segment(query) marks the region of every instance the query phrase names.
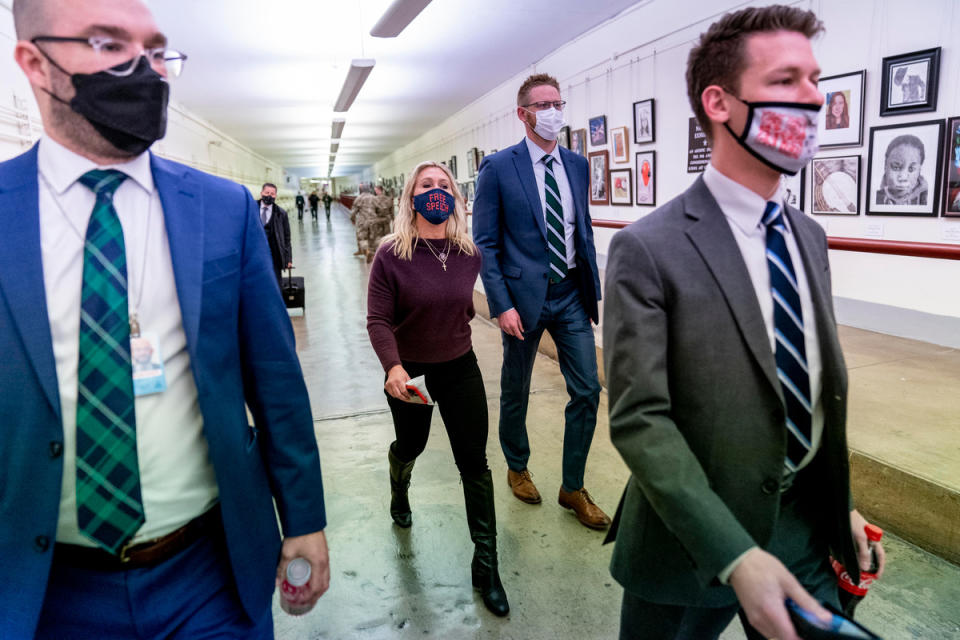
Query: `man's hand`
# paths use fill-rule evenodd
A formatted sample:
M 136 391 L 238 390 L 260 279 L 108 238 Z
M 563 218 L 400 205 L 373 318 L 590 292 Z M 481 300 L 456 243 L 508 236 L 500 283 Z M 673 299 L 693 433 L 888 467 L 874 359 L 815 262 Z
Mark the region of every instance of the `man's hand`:
M 388 373 L 384 387 L 387 393 L 391 396 L 399 400 L 406 401 L 410 401 L 409 394 L 406 388 L 406 382 L 410 380 L 410 376 L 400 364 L 392 366 Z
M 286 269 L 292 269 L 293 267 L 293 263 L 288 261 Z
M 871 563 L 869 544 L 865 531 L 865 527 L 868 523 L 856 509 L 850 511 L 851 529 L 858 553 L 858 559 L 861 571 L 869 571 Z M 873 544 L 876 553 L 879 567 L 877 573 L 877 578 L 882 577 L 885 566 L 885 551 L 880 540 Z
M 523 340 L 523 329 L 521 320 L 519 315 L 515 308 L 511 308 L 497 316 L 499 326 L 503 332 L 516 338 Z
M 276 576 L 276 586 L 279 587 L 285 577 L 287 564 L 296 557 L 303 557 L 311 563 L 311 572 L 310 579 L 302 593 L 297 594 L 296 598 L 290 601 L 294 606 L 313 606 L 316 602 L 328 589 L 330 580 L 330 571 L 327 542 L 323 530 L 309 534 L 284 538 L 282 546 L 281 557 Z
M 831 616 L 799 583 L 796 579 L 776 557 L 758 547 L 748 551 L 732 573 L 729 582 L 734 589 L 751 625 L 765 637 L 781 640 L 799 640 L 785 606 L 785 598 L 791 598 L 800 606 L 825 621 Z

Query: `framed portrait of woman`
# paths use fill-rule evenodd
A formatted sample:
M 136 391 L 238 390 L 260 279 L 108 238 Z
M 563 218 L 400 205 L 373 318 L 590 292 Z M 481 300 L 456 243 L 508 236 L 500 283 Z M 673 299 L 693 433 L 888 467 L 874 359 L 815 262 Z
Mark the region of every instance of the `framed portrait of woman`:
M 943 151 L 944 120 L 932 120 L 871 128 L 867 176 L 866 213 L 874 215 L 925 216 L 936 217 L 939 213 L 940 191 L 942 174 L 940 161 Z
M 865 70 L 821 78 L 818 85 L 825 98 L 824 111 L 819 121 L 818 136 L 821 148 L 860 146 L 863 142 Z
M 949 118 L 947 128 L 947 152 L 944 158 L 944 216 L 953 217 L 960 217 L 960 116 Z
M 610 199 L 608 186 L 609 154 L 607 150 L 589 152 L 589 158 L 588 158 L 590 173 L 590 204 L 603 205 L 609 204 Z

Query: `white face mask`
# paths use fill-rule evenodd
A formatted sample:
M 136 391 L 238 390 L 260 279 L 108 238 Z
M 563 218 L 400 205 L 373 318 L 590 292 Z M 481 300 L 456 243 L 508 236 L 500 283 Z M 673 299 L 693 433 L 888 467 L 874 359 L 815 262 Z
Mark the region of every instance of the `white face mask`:
M 566 124 L 564 120 L 562 112 L 551 106 L 550 108 L 536 112 L 532 112 L 536 120 L 534 131 L 545 140 L 552 141 L 556 140 L 561 130 Z
M 782 173 L 794 175 L 807 165 L 819 149 L 817 134 L 819 116 L 821 105 L 805 103 L 779 102 L 748 102 L 729 94 L 747 106 L 748 113 L 743 133 L 738 135 L 730 128 L 729 123 L 723 123 L 729 133 L 749 152 L 770 167 Z

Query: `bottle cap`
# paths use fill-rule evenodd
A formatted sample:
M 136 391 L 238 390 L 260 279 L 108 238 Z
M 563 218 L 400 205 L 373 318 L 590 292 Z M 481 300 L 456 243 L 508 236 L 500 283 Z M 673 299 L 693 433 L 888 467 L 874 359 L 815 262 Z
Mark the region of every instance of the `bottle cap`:
M 311 566 L 309 561 L 301 557 L 297 557 L 289 562 L 286 569 L 286 578 L 287 582 L 296 587 L 302 586 L 308 583 L 311 573 Z
M 884 532 L 881 528 L 875 525 L 871 524 L 867 524 L 865 527 L 865 532 L 868 540 L 875 542 L 881 540 Z

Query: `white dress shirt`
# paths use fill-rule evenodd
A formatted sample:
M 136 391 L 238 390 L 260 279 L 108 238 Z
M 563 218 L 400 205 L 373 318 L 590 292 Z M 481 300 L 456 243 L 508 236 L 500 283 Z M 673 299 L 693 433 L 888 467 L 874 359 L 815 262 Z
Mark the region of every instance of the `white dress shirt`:
M 148 152 L 126 163 L 101 167 L 45 136 L 39 144 L 38 165 L 40 174 L 39 209 L 44 286 L 56 366 L 64 437 L 64 467 L 56 541 L 87 546 L 96 546 L 79 532 L 76 505 L 76 422 L 78 375 L 80 303 L 83 260 L 83 239 L 95 201 L 95 193 L 77 181 L 85 172 L 96 168 L 120 170 L 128 176 L 115 193 L 113 200 L 123 231 L 127 262 L 130 315 L 137 314 L 142 334 L 158 335 L 161 358 L 165 368 L 167 390 L 160 393 L 135 398 L 138 461 L 145 522 L 133 538 L 134 543 L 156 538 L 174 530 L 204 512 L 217 500 L 218 490 L 205 436 L 184 332 L 161 203 L 152 176 Z
M 546 165 L 543 159 L 547 154 L 554 158 L 553 167 L 553 173 L 556 179 L 563 210 L 563 220 L 566 250 L 566 260 L 568 267 L 572 269 L 576 266 L 574 236 L 576 219 L 575 205 L 571 189 L 561 157 L 559 144 L 555 145 L 553 151 L 548 154 L 528 137 L 525 139 L 531 159 L 541 205 L 541 209 L 546 225 L 545 181 Z
M 767 199 L 724 175 L 710 163 L 703 173 L 704 183 L 716 200 L 727 221 L 739 248 L 755 291 L 773 354 L 776 348 L 774 332 L 774 307 L 766 255 L 766 228 L 762 221 Z M 797 468 L 804 468 L 813 459 L 821 442 L 824 424 L 824 409 L 821 401 L 822 379 L 822 363 L 813 305 L 805 269 L 788 218 L 784 215 L 786 245 L 796 273 L 804 325 L 805 345 L 812 404 L 812 446 Z M 741 555 L 718 575 L 724 584 L 744 555 Z M 769 200 L 783 204 L 784 188 L 782 182 Z

